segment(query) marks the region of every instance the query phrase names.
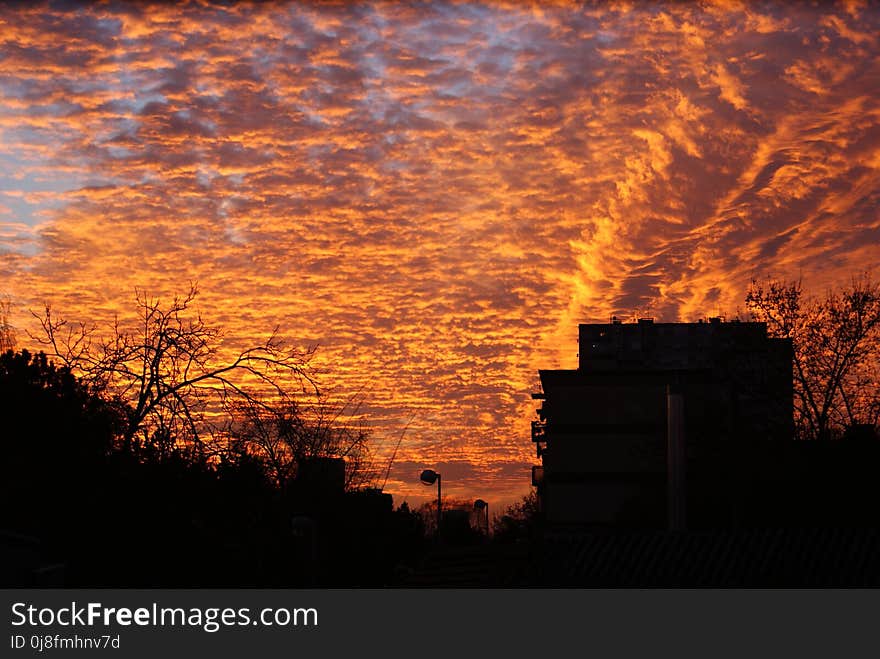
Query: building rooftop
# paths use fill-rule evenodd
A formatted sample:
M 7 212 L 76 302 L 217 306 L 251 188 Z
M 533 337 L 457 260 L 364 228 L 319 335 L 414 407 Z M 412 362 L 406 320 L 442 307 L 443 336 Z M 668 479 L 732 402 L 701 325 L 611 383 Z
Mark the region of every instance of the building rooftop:
M 720 318 L 710 318 L 707 322 L 685 323 L 656 323 L 651 319 L 641 319 L 633 323 L 625 323 L 615 320 L 609 323 L 579 325 L 579 370 L 629 370 L 684 369 L 716 368 L 720 362 L 736 361 L 749 356 L 755 359 L 764 359 L 768 352 L 786 355 L 790 352 L 790 340 L 768 338 L 766 324 L 756 322 L 724 321 Z

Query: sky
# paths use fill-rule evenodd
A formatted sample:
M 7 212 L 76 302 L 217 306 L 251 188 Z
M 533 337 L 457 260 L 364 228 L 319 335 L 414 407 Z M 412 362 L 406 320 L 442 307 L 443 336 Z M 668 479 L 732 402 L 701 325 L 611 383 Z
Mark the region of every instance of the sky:
M 166 301 L 199 283 L 198 308 L 205 320 L 222 328 L 228 349 L 261 341 L 277 326 L 290 345 L 318 347 L 313 367 L 335 397 L 359 402 L 358 413 L 372 430 L 379 464 L 400 444 L 385 487 L 399 502 L 419 503 L 432 493 L 417 482 L 420 469 L 435 467 L 449 496 L 506 504 L 528 491 L 535 453 L 529 435 L 539 368 L 576 368 L 577 324 L 638 315 L 669 322 L 737 312 L 751 278 L 798 277 L 813 291 L 843 283 L 880 260 L 880 3 L 523 3 L 98 3 L 0 4 L 0 292 L 12 302 L 12 321 L 23 344 L 45 302 L 67 318 L 98 323 L 133 314 L 136 288 Z

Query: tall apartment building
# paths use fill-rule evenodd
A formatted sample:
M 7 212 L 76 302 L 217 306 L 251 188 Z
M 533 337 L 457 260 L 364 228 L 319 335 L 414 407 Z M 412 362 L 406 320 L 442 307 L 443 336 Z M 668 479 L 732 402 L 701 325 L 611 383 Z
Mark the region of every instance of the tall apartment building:
M 751 480 L 740 475 L 751 472 L 752 446 L 777 446 L 792 438 L 792 347 L 789 340 L 768 338 L 765 324 L 714 319 L 696 323 L 656 323 L 646 318 L 634 323 L 580 324 L 578 369 L 539 371 L 543 391 L 532 396 L 543 401 L 531 433 L 542 464 L 532 470 L 546 522 L 552 526 L 680 528 L 736 523 Z

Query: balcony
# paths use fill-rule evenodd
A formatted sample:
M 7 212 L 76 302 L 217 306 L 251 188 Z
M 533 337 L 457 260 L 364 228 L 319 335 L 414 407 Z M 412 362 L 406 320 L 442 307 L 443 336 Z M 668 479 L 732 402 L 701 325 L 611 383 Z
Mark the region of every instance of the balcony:
M 531 434 L 533 442 L 541 442 L 546 441 L 546 422 L 538 421 L 531 421 Z

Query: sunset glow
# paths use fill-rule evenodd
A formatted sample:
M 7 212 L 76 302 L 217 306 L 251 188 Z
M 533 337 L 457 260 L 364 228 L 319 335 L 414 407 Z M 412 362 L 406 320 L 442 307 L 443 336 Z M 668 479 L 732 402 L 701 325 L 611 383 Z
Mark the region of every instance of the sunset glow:
M 805 286 L 821 292 L 880 261 L 880 6 L 868 3 L 604 3 L 591 7 L 516 3 L 344 4 L 15 4 L 0 8 L 0 291 L 10 297 L 20 345 L 46 302 L 70 319 L 101 323 L 133 312 L 136 287 L 160 299 L 184 293 L 198 281 L 197 306 L 205 320 L 222 327 L 230 348 L 265 338 L 276 326 L 291 344 L 319 347 L 314 363 L 334 397 L 363 400 L 358 412 L 374 432 L 380 464 L 404 435 L 385 490 L 418 503 L 432 496 L 417 480 L 422 468 L 438 469 L 449 496 L 508 502 L 527 491 L 534 450 L 528 435 L 538 368 L 575 368 L 577 323 L 640 315 L 671 321 L 737 312 L 751 277 L 803 276 Z

